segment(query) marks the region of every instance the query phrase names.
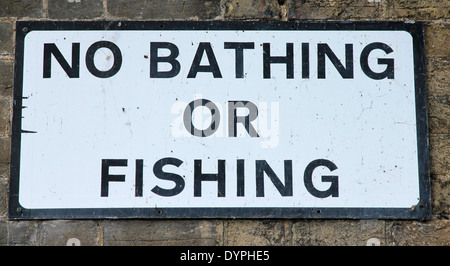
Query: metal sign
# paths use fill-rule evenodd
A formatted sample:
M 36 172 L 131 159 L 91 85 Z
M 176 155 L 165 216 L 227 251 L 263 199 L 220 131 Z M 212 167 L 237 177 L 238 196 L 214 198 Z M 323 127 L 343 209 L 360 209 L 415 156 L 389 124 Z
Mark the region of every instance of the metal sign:
M 102 21 L 90 22 L 18 21 L 16 28 L 16 58 L 9 217 L 18 219 L 61 218 L 229 218 L 374 218 L 423 219 L 430 217 L 430 199 L 423 27 L 421 23 L 374 22 L 336 23 L 268 22 L 157 22 Z

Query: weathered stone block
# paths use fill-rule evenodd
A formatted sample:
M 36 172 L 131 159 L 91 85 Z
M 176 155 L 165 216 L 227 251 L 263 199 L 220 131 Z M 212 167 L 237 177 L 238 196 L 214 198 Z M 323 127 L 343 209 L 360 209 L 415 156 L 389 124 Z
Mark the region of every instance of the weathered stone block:
M 8 98 L 12 98 L 13 94 L 13 78 L 14 74 L 13 69 L 13 63 L 6 61 L 0 61 L 0 99 L 1 97 Z
M 439 245 L 446 246 L 450 245 L 450 220 L 434 220 L 436 221 L 426 223 L 414 221 L 393 222 L 387 225 L 388 243 L 389 245 L 410 246 L 432 246 Z
M 428 97 L 429 115 L 429 134 L 450 134 L 450 94 L 445 96 Z
M 0 162 L 0 178 L 9 178 L 10 172 L 10 163 L 8 162 Z
M 176 245 L 199 246 L 206 245 L 208 246 L 223 245 L 223 225 L 221 221 L 207 220 L 118 220 L 104 221 L 104 244 L 109 246 L 130 245 L 139 246 L 143 245 L 150 246 L 167 246 Z
M 341 220 L 315 221 L 305 220 L 303 221 L 294 222 L 292 230 L 293 237 L 292 244 L 294 245 L 317 246 L 333 246 L 337 245 L 344 246 L 362 246 L 375 244 L 376 245 L 386 245 L 384 229 L 384 222 L 376 220 L 359 220 L 351 221 Z
M 445 175 L 432 175 L 431 178 L 432 212 L 438 219 L 449 219 L 450 213 L 450 174 Z
M 430 135 L 429 141 L 430 145 L 430 173 L 436 175 L 447 175 L 449 171 L 450 159 L 449 155 L 450 153 L 450 134 L 438 134 L 436 135 Z
M 12 56 L 13 54 L 13 28 L 13 24 L 8 22 L 0 22 L 0 55 L 3 56 Z M 0 2 L 0 11 L 2 8 L 1 6 L 3 2 Z M 1 74 L 0 78 L 2 78 Z
M 102 245 L 102 227 L 99 221 L 80 221 L 55 220 L 51 221 L 46 221 L 40 224 L 42 228 L 40 234 L 40 245 L 49 246 L 81 245 L 82 246 L 93 246 Z
M 405 0 L 387 0 L 383 3 L 386 7 L 386 18 L 391 19 L 414 20 L 428 20 L 448 18 L 450 14 L 450 11 L 448 7 L 448 3 L 445 3 L 445 1 L 434 0 L 430 1 L 426 0 L 415 0 L 411 1 Z
M 449 88 L 450 82 L 450 57 L 432 57 L 427 60 L 427 80 L 428 96 L 432 97 L 435 96 L 445 96 L 450 97 L 450 92 Z
M 87 1 L 83 0 L 79 1 L 75 0 L 48 0 L 48 12 L 49 18 L 62 19 L 84 19 L 97 18 L 102 16 L 104 9 L 102 0 L 91 0 Z
M 0 137 L 0 164 L 1 162 L 5 162 L 9 163 L 10 161 L 10 154 L 11 138 L 9 137 Z
M 0 83 L 1 85 L 5 85 L 12 86 L 13 84 L 14 71 L 13 70 L 13 64 L 11 61 L 7 60 L 0 60 Z
M 7 226 L 8 236 L 7 244 L 12 246 L 16 245 L 23 246 L 33 246 L 37 245 L 38 226 L 39 226 L 37 221 L 11 221 L 7 222 Z
M 427 58 L 436 57 L 443 57 L 450 58 L 450 46 L 448 45 L 450 41 L 450 24 L 430 24 L 425 27 L 425 50 Z
M 171 19 L 169 20 L 178 19 L 213 19 L 220 15 L 220 0 L 193 0 L 189 1 L 173 0 L 164 1 L 150 0 L 141 1 L 139 0 L 109 0 L 107 10 L 110 15 L 126 18 L 137 19 Z
M 0 17 L 29 17 L 38 18 L 43 17 L 43 0 L 0 0 Z
M 226 234 L 226 245 L 231 246 L 235 246 L 280 245 L 285 245 L 289 242 L 290 222 L 286 222 L 282 220 L 237 220 L 226 222 L 225 230 Z
M 225 8 L 225 12 L 224 17 L 228 19 L 258 19 L 262 18 L 269 19 L 279 19 L 281 16 L 281 8 L 278 0 L 267 0 L 263 1 L 257 0 L 243 0 L 245 1 L 237 0 L 227 0 L 222 4 Z
M 11 134 L 11 130 L 12 112 L 11 114 L 12 106 L 12 98 L 7 97 L 9 98 L 0 97 L 0 137 L 4 137 L 12 135 Z
M 4 246 L 8 244 L 8 235 L 7 222 L 3 221 L 0 218 L 0 246 Z
M 356 1 L 352 0 L 340 1 L 332 0 L 328 1 L 312 0 L 303 0 L 301 1 L 292 1 L 289 10 L 289 19 L 314 20 L 335 20 L 358 19 L 379 19 L 383 13 L 383 6 L 381 3 L 373 1 L 359 0 Z
M 8 205 L 7 203 L 8 201 L 8 198 L 7 200 L 9 194 L 8 189 L 8 183 L 6 179 L 0 179 L 0 220 L 3 220 L 6 216 L 7 218 L 8 208 L 7 209 Z M 0 244 L 1 242 L 1 234 L 0 236 Z M 1 228 L 0 231 L 1 233 Z

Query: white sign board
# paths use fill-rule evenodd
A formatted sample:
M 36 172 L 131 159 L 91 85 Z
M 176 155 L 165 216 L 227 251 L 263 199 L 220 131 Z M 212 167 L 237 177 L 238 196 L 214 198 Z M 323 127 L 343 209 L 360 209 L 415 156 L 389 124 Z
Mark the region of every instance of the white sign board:
M 15 103 L 14 111 L 10 218 L 205 217 L 423 218 L 429 215 L 428 156 L 423 56 L 422 25 L 414 23 L 325 23 L 209 22 L 17 22 Z

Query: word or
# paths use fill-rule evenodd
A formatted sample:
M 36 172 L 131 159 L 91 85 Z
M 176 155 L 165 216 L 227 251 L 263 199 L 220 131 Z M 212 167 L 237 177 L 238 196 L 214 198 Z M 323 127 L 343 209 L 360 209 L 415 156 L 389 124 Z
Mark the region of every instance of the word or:
M 206 137 L 210 136 L 219 137 L 241 137 L 248 136 L 252 138 L 258 138 L 260 143 L 261 148 L 273 148 L 277 146 L 279 142 L 280 112 L 280 102 L 274 102 L 269 103 L 265 102 L 254 103 L 250 101 L 241 100 L 239 101 L 228 101 L 224 107 L 219 101 L 212 101 L 202 98 L 201 95 L 196 94 L 193 101 L 189 103 L 181 101 L 174 103 L 171 109 L 171 113 L 177 115 L 170 125 L 171 131 L 173 137 Z M 228 121 L 223 124 L 224 120 Z M 227 127 L 221 126 L 225 124 Z

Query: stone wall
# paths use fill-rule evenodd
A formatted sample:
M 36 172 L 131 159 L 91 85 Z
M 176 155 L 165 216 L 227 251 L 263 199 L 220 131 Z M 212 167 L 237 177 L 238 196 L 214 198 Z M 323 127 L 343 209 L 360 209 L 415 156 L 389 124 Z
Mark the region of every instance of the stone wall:
M 450 165 L 450 45 L 450 3 L 444 0 L 234 0 L 81 0 L 0 0 L 0 245 L 64 245 L 74 243 L 84 245 L 204 245 L 345 245 L 450 245 L 449 209 Z M 432 207 L 432 219 L 428 221 L 357 220 L 251 219 L 163 220 L 47 220 L 12 221 L 8 219 L 8 205 L 13 83 L 14 77 L 14 46 L 15 24 L 16 20 L 239 20 L 362 21 L 383 20 L 396 21 L 425 21 L 426 65 L 428 90 Z

